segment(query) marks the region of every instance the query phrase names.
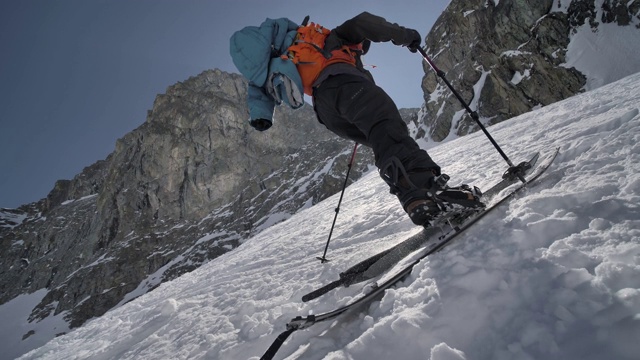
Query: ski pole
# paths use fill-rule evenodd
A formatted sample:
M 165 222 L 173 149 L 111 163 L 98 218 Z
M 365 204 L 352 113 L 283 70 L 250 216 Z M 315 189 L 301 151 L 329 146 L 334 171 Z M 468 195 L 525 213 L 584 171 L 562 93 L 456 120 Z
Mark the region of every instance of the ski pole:
M 417 51 L 421 54 L 424 59 L 434 71 L 444 82 L 458 100 L 484 133 L 510 167 L 509 171 L 510 171 L 514 174 L 524 183 L 526 182 L 520 170 L 519 172 L 519 167 L 515 166 L 490 134 L 485 127 L 480 121 L 477 112 L 472 110 L 457 91 L 453 87 L 446 78 L 444 72 L 439 69 L 427 55 L 424 49 L 417 47 Z
M 326 245 L 322 257 L 316 257 L 323 263 L 329 261 L 326 257 L 326 255 L 328 248 L 332 235 L 340 208 L 341 203 L 343 198 L 349 176 L 355 157 L 358 145 L 358 143 L 356 142 L 351 156 L 342 190 L 339 200 L 338 204 L 335 210 L 335 214 Z

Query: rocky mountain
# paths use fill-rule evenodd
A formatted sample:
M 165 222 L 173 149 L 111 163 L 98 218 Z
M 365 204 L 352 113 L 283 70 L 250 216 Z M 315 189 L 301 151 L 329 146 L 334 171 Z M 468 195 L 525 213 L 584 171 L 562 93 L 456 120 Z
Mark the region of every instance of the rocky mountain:
M 59 317 L 72 328 L 152 289 L 160 283 L 174 278 L 236 247 L 249 236 L 339 191 L 342 186 L 354 143 L 337 138 L 318 123 L 310 105 L 294 112 L 283 107 L 277 107 L 274 127 L 266 132 L 258 132 L 247 125 L 246 84 L 242 76 L 211 70 L 171 86 L 164 95 L 158 95 L 143 125 L 117 141 L 115 151 L 104 160 L 91 165 L 73 179 L 58 181 L 46 199 L 15 209 L 0 209 L 0 251 L 2 258 L 0 269 L 0 305 L 20 295 L 46 289 L 40 302 L 33 310 L 29 319 L 36 322 L 49 317 Z M 374 158 L 369 150 L 360 148 L 350 179 L 354 181 L 370 168 Z M 416 109 L 407 112 L 416 115 Z
M 453 86 L 479 115 L 483 124 L 493 124 L 574 95 L 589 87 L 587 70 L 568 65 L 569 44 L 580 33 L 604 33 L 603 24 L 636 29 L 636 39 L 640 39 L 640 0 L 452 0 L 445 12 L 441 15 L 426 38 L 427 52 L 438 68 L 443 71 Z M 477 130 L 477 126 L 445 85 L 425 62 L 425 75 L 422 83 L 425 99 L 420 122 L 424 133 L 431 139 L 438 141 L 467 134 Z M 613 51 L 597 53 L 593 56 L 604 59 L 623 55 L 621 49 L 631 45 L 619 40 L 619 47 Z M 622 73 L 610 82 L 640 70 L 637 66 L 629 72 Z M 612 66 L 612 62 L 604 61 L 604 66 Z M 597 86 L 605 85 L 601 81 Z
M 143 125 L 117 141 L 115 151 L 105 159 L 86 168 L 72 180 L 59 180 L 46 199 L 14 209 L 0 209 L 0 305 L 26 293 L 42 297 L 29 313 L 31 322 L 51 321 L 51 333 L 63 333 L 126 302 L 239 246 L 246 238 L 341 190 L 353 144 L 335 137 L 318 123 L 309 105 L 295 112 L 278 106 L 273 129 L 260 133 L 247 126 L 246 83 L 240 75 L 211 70 L 169 87 L 165 94 L 158 95 Z M 492 124 L 576 94 L 589 87 L 589 75 L 569 65 L 571 40 L 584 31 L 599 32 L 603 23 L 640 30 L 640 0 L 625 1 L 611 0 L 452 0 L 427 37 L 427 50 L 433 60 L 486 124 Z M 440 141 L 476 130 L 457 101 L 429 69 L 425 67 L 423 108 L 401 110 L 414 138 Z M 351 174 L 351 182 L 373 168 L 373 155 L 361 147 Z M 22 338 L 33 340 L 35 333 L 27 331 Z

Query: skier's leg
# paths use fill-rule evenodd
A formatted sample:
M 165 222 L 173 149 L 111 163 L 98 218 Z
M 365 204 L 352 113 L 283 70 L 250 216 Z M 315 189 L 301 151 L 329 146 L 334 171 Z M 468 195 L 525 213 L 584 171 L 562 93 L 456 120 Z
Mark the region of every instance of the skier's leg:
M 314 97 L 316 112 L 321 122 L 330 130 L 339 135 L 359 142 L 372 148 L 374 152 L 376 164 L 379 168 L 393 157 L 398 158 L 408 172 L 428 170 L 439 174 L 440 168 L 425 151 L 421 149 L 409 135 L 407 127 L 392 100 L 384 91 L 368 79 L 354 75 L 343 74 L 328 78 L 317 90 Z
M 389 185 L 392 193 L 396 195 L 414 223 L 424 225 L 440 212 L 440 208 L 435 200 L 435 195 L 443 189 L 436 179 L 440 174 L 440 168 L 430 157 L 409 135 L 407 127 L 402 119 L 394 102 L 383 90 L 367 79 L 352 75 L 338 75 L 327 80 L 316 90 L 314 98 L 315 109 L 319 119 L 328 129 L 341 136 L 372 147 L 381 176 Z M 464 197 L 464 202 L 477 201 L 472 195 L 468 201 L 466 193 L 454 193 L 448 189 L 448 198 L 452 199 Z

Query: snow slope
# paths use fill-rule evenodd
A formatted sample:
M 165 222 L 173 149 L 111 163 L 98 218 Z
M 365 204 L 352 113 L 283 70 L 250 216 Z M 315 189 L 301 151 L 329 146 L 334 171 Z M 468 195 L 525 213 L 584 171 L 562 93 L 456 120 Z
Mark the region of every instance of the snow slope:
M 562 65 L 568 68 L 574 67 L 586 76 L 587 82 L 585 86 L 585 90 L 592 90 L 623 78 L 640 70 L 640 49 L 639 32 L 640 24 L 636 18 L 632 16 L 630 25 L 620 26 L 615 23 L 608 23 L 600 22 L 595 30 L 589 24 L 585 24 L 575 29 L 570 36 L 571 40 L 567 49 L 566 63 Z M 595 19 L 603 19 L 603 0 L 595 2 Z M 566 13 L 569 4 L 566 0 L 559 10 Z M 631 6 L 632 0 L 626 5 Z
M 545 153 L 560 146 L 559 158 L 533 188 L 491 213 L 443 251 L 429 257 L 415 267 L 411 277 L 357 315 L 294 332 L 275 358 L 280 359 L 552 359 L 637 359 L 640 352 L 640 166 L 640 72 L 609 85 L 523 115 L 489 128 L 514 163 L 527 159 L 535 150 Z M 408 219 L 374 171 L 347 189 L 328 255 L 330 262 L 322 264 L 315 258 L 322 254 L 337 201 L 335 196 L 261 232 L 235 250 L 95 320 L 25 355 L 20 359 L 258 359 L 293 316 L 329 311 L 354 299 L 363 290 L 361 285 L 338 289 L 310 303 L 301 303 L 300 296 L 338 277 L 339 272 L 419 231 Z M 437 146 L 429 151 L 455 182 L 469 182 L 487 188 L 507 167 L 481 132 Z

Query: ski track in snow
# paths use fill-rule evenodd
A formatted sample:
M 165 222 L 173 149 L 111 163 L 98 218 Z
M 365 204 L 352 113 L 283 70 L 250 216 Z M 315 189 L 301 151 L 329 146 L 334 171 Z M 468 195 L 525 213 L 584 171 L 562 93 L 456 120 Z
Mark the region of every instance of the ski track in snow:
M 493 359 L 636 359 L 640 351 L 640 126 L 640 73 L 620 81 L 490 127 L 490 131 L 514 163 L 528 159 L 536 150 L 545 155 L 560 146 L 560 153 L 554 164 L 530 189 L 492 212 L 443 250 L 421 261 L 406 280 L 386 293 L 382 299 L 353 314 L 294 333 L 282 347 L 275 359 L 429 359 L 434 360 Z M 418 232 L 374 171 L 347 189 L 327 256 L 331 261 L 322 265 L 315 257 L 322 255 L 339 194 L 259 233 L 239 248 L 71 332 L 20 358 L 32 359 L 258 359 L 294 316 L 330 311 L 353 300 L 362 292 L 363 284 L 337 289 L 310 303 L 301 303 L 301 295 L 338 278 L 338 274 L 356 263 Z M 480 132 L 434 147 L 429 153 L 452 178 L 451 183 L 467 182 L 486 188 L 499 178 L 507 165 Z

